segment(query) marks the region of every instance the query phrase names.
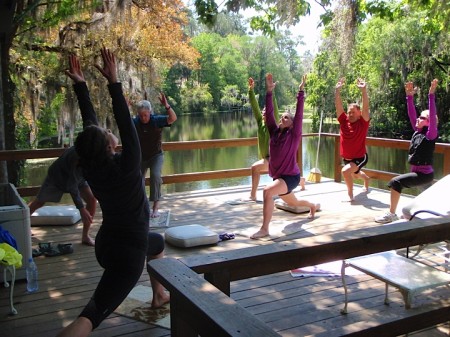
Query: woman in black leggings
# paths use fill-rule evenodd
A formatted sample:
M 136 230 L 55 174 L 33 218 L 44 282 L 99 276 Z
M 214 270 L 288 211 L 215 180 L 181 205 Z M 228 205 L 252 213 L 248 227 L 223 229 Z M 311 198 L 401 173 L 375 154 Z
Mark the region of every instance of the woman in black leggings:
M 133 288 L 141 276 L 147 256 L 150 211 L 144 188 L 144 182 L 140 169 L 141 153 L 139 141 L 121 86 L 117 79 L 116 61 L 113 53 L 105 48 L 101 48 L 103 67 L 96 65 L 96 67 L 108 81 L 108 87 L 112 100 L 113 113 L 120 133 L 123 151 L 116 154 L 110 142 L 109 131 L 96 125 L 87 126 L 77 137 L 75 145 L 83 175 L 91 188 L 102 209 L 103 221 L 96 238 L 95 253 L 99 264 L 104 268 L 104 272 L 92 297 L 77 319 L 61 331 L 57 336 L 86 336 L 119 306 Z M 66 73 L 74 82 L 74 87 L 82 113 L 88 113 L 93 110 L 85 80 L 76 58 Z

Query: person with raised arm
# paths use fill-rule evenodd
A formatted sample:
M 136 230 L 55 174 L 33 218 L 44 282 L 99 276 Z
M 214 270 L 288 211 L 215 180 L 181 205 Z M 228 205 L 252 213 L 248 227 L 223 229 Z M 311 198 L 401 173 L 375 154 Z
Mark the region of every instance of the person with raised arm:
M 177 116 L 174 110 L 167 101 L 165 94 L 162 91 L 159 95 L 159 100 L 161 104 L 166 109 L 167 114 L 155 114 L 149 101 L 144 99 L 136 104 L 137 116 L 134 121 L 140 142 L 142 161 L 140 166 L 144 179 L 148 170 L 150 171 L 149 202 L 153 203 L 150 216 L 153 218 L 159 217 L 159 205 L 162 195 L 161 191 L 162 183 L 162 170 L 164 159 L 164 153 L 162 149 L 162 132 L 165 127 L 170 127 L 177 120 Z
M 121 85 L 117 78 L 116 60 L 114 55 L 108 48 L 101 48 L 103 67 L 94 65 L 108 81 L 108 87 L 112 102 L 113 112 L 119 131 L 123 149 L 119 154 L 113 150 L 108 130 L 94 124 L 86 127 L 76 138 L 75 145 L 83 175 L 89 184 L 102 209 L 103 220 L 96 238 L 95 252 L 97 260 L 104 271 L 92 297 L 80 314 L 75 320 L 58 333 L 57 337 L 87 336 L 121 304 L 136 284 L 142 274 L 146 259 L 150 254 L 158 255 L 156 247 L 149 255 L 148 243 L 150 239 L 149 232 L 149 218 L 150 210 L 144 187 L 144 183 L 140 169 L 141 155 L 139 141 Z M 74 87 L 80 106 L 90 104 L 89 91 L 80 69 L 72 67 L 65 73 L 75 81 Z M 155 306 L 163 304 L 166 299 L 152 302 Z
M 389 223 L 399 219 L 396 213 L 402 190 L 408 188 L 430 185 L 434 178 L 433 157 L 436 141 L 438 137 L 437 123 L 438 123 L 435 100 L 435 94 L 438 83 L 438 79 L 433 79 L 430 85 L 428 97 L 428 110 L 422 111 L 418 117 L 414 103 L 414 95 L 417 91 L 412 82 L 407 82 L 405 85 L 406 98 L 409 120 L 414 133 L 411 139 L 408 156 L 408 163 L 411 164 L 409 173 L 402 174 L 391 179 L 388 184 L 390 191 L 390 204 L 389 211 L 382 215 L 374 218 L 375 222 L 380 223 Z
M 361 169 L 368 163 L 368 157 L 366 147 L 366 139 L 368 131 L 370 118 L 369 99 L 367 89 L 367 83 L 361 78 L 357 78 L 357 87 L 361 90 L 362 98 L 362 107 L 356 103 L 352 103 L 347 106 L 347 112 L 346 114 L 343 106 L 340 92 L 345 82 L 345 78 L 340 78 L 335 87 L 335 102 L 336 114 L 340 127 L 340 154 L 343 160 L 344 165 L 341 171 L 347 187 L 348 197 L 347 201 L 352 202 L 354 201 L 353 187 L 354 183 L 354 179 L 364 179 L 364 191 L 367 192 L 369 188 L 369 177 Z
M 269 162 L 269 175 L 274 180 L 263 189 L 263 222 L 261 228 L 249 238 L 254 239 L 258 239 L 269 236 L 269 226 L 273 214 L 274 204 L 274 197 L 278 196 L 290 206 L 304 206 L 310 209 L 308 216 L 309 219 L 313 219 L 316 213 L 320 208 L 320 204 L 315 204 L 305 200 L 301 200 L 297 198 L 293 191 L 299 184 L 300 180 L 300 170 L 297 163 L 297 153 L 302 132 L 304 101 L 305 94 L 304 89 L 306 82 L 306 75 L 303 76 L 297 96 L 297 103 L 295 116 L 286 111 L 282 114 L 278 124 L 275 119 L 272 95 L 276 84 L 273 80 L 273 76 L 270 73 L 266 75 L 266 121 L 270 136 L 270 142 L 269 149 L 270 153 Z

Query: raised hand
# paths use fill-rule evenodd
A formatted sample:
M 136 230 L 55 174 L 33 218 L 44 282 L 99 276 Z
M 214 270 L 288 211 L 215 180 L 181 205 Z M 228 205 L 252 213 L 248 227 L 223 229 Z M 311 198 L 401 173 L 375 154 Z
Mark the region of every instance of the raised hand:
M 271 92 L 275 89 L 276 83 L 277 82 L 273 82 L 273 75 L 271 73 L 267 73 L 269 74 L 266 74 L 266 90 L 267 92 Z
M 159 100 L 161 104 L 162 105 L 166 107 L 169 105 L 167 101 L 167 99 L 164 93 L 162 92 L 160 92 L 159 95 Z
M 414 88 L 413 82 L 410 81 L 405 83 L 405 91 L 407 96 L 412 96 L 416 93 L 417 89 L 418 88 Z
M 304 91 L 304 87 L 306 83 L 307 77 L 307 76 L 305 73 L 302 78 L 302 81 L 299 87 L 299 91 Z
M 430 94 L 434 94 L 438 85 L 438 81 L 437 79 L 433 79 L 430 86 L 429 93 Z
M 254 87 L 254 79 L 250 77 L 248 80 L 248 85 L 250 90 L 251 88 L 253 91 Z
M 110 84 L 117 83 L 117 69 L 115 57 L 113 53 L 108 49 L 104 47 L 102 48 L 101 49 L 101 54 L 103 61 L 103 67 L 97 64 L 95 66 L 102 74 L 108 81 Z
M 360 78 L 358 78 L 356 83 L 357 87 L 361 89 L 362 90 L 366 89 L 367 85 L 366 81 L 364 79 Z
M 65 74 L 69 77 L 76 83 L 86 82 L 83 74 L 81 68 L 78 57 L 76 55 L 72 54 L 70 55 L 69 56 L 69 69 L 65 70 Z
M 345 77 L 341 77 L 343 78 L 340 78 L 336 84 L 335 89 L 338 91 L 342 88 L 345 83 Z

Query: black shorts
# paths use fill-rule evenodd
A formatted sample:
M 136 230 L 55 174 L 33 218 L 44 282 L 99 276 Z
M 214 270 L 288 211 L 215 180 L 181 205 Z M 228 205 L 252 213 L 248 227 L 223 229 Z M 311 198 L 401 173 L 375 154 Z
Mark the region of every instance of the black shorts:
M 279 194 L 282 195 L 286 195 L 290 193 L 299 185 L 300 179 L 300 174 L 292 176 L 288 175 L 283 175 L 278 178 L 281 179 L 285 182 L 287 186 L 288 192 L 284 194 Z
M 354 174 L 358 174 L 362 168 L 363 167 L 367 164 L 368 160 L 368 155 L 367 153 L 363 156 L 365 157 L 350 159 L 343 159 L 344 164 L 346 165 L 352 162 L 356 164 L 358 168 L 356 172 L 354 172 Z

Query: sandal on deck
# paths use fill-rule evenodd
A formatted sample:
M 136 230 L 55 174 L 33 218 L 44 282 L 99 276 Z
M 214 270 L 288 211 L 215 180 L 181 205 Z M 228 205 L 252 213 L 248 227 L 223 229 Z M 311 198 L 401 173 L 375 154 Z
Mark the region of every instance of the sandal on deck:
M 38 257 L 42 255 L 43 253 L 38 249 L 33 248 L 32 251 L 32 255 L 33 259 L 34 257 Z
M 56 248 L 51 248 L 53 249 L 44 253 L 44 254 L 46 257 L 50 257 L 62 255 L 69 254 L 73 253 L 73 247 L 71 243 L 67 243 L 69 244 L 58 244 Z
M 233 233 L 222 233 L 224 234 L 219 234 L 219 240 L 222 241 L 230 240 L 235 238 L 235 234 Z
M 34 248 L 32 250 L 32 257 L 38 257 L 52 251 L 53 249 L 52 244 L 50 243 L 38 243 L 38 249 Z

